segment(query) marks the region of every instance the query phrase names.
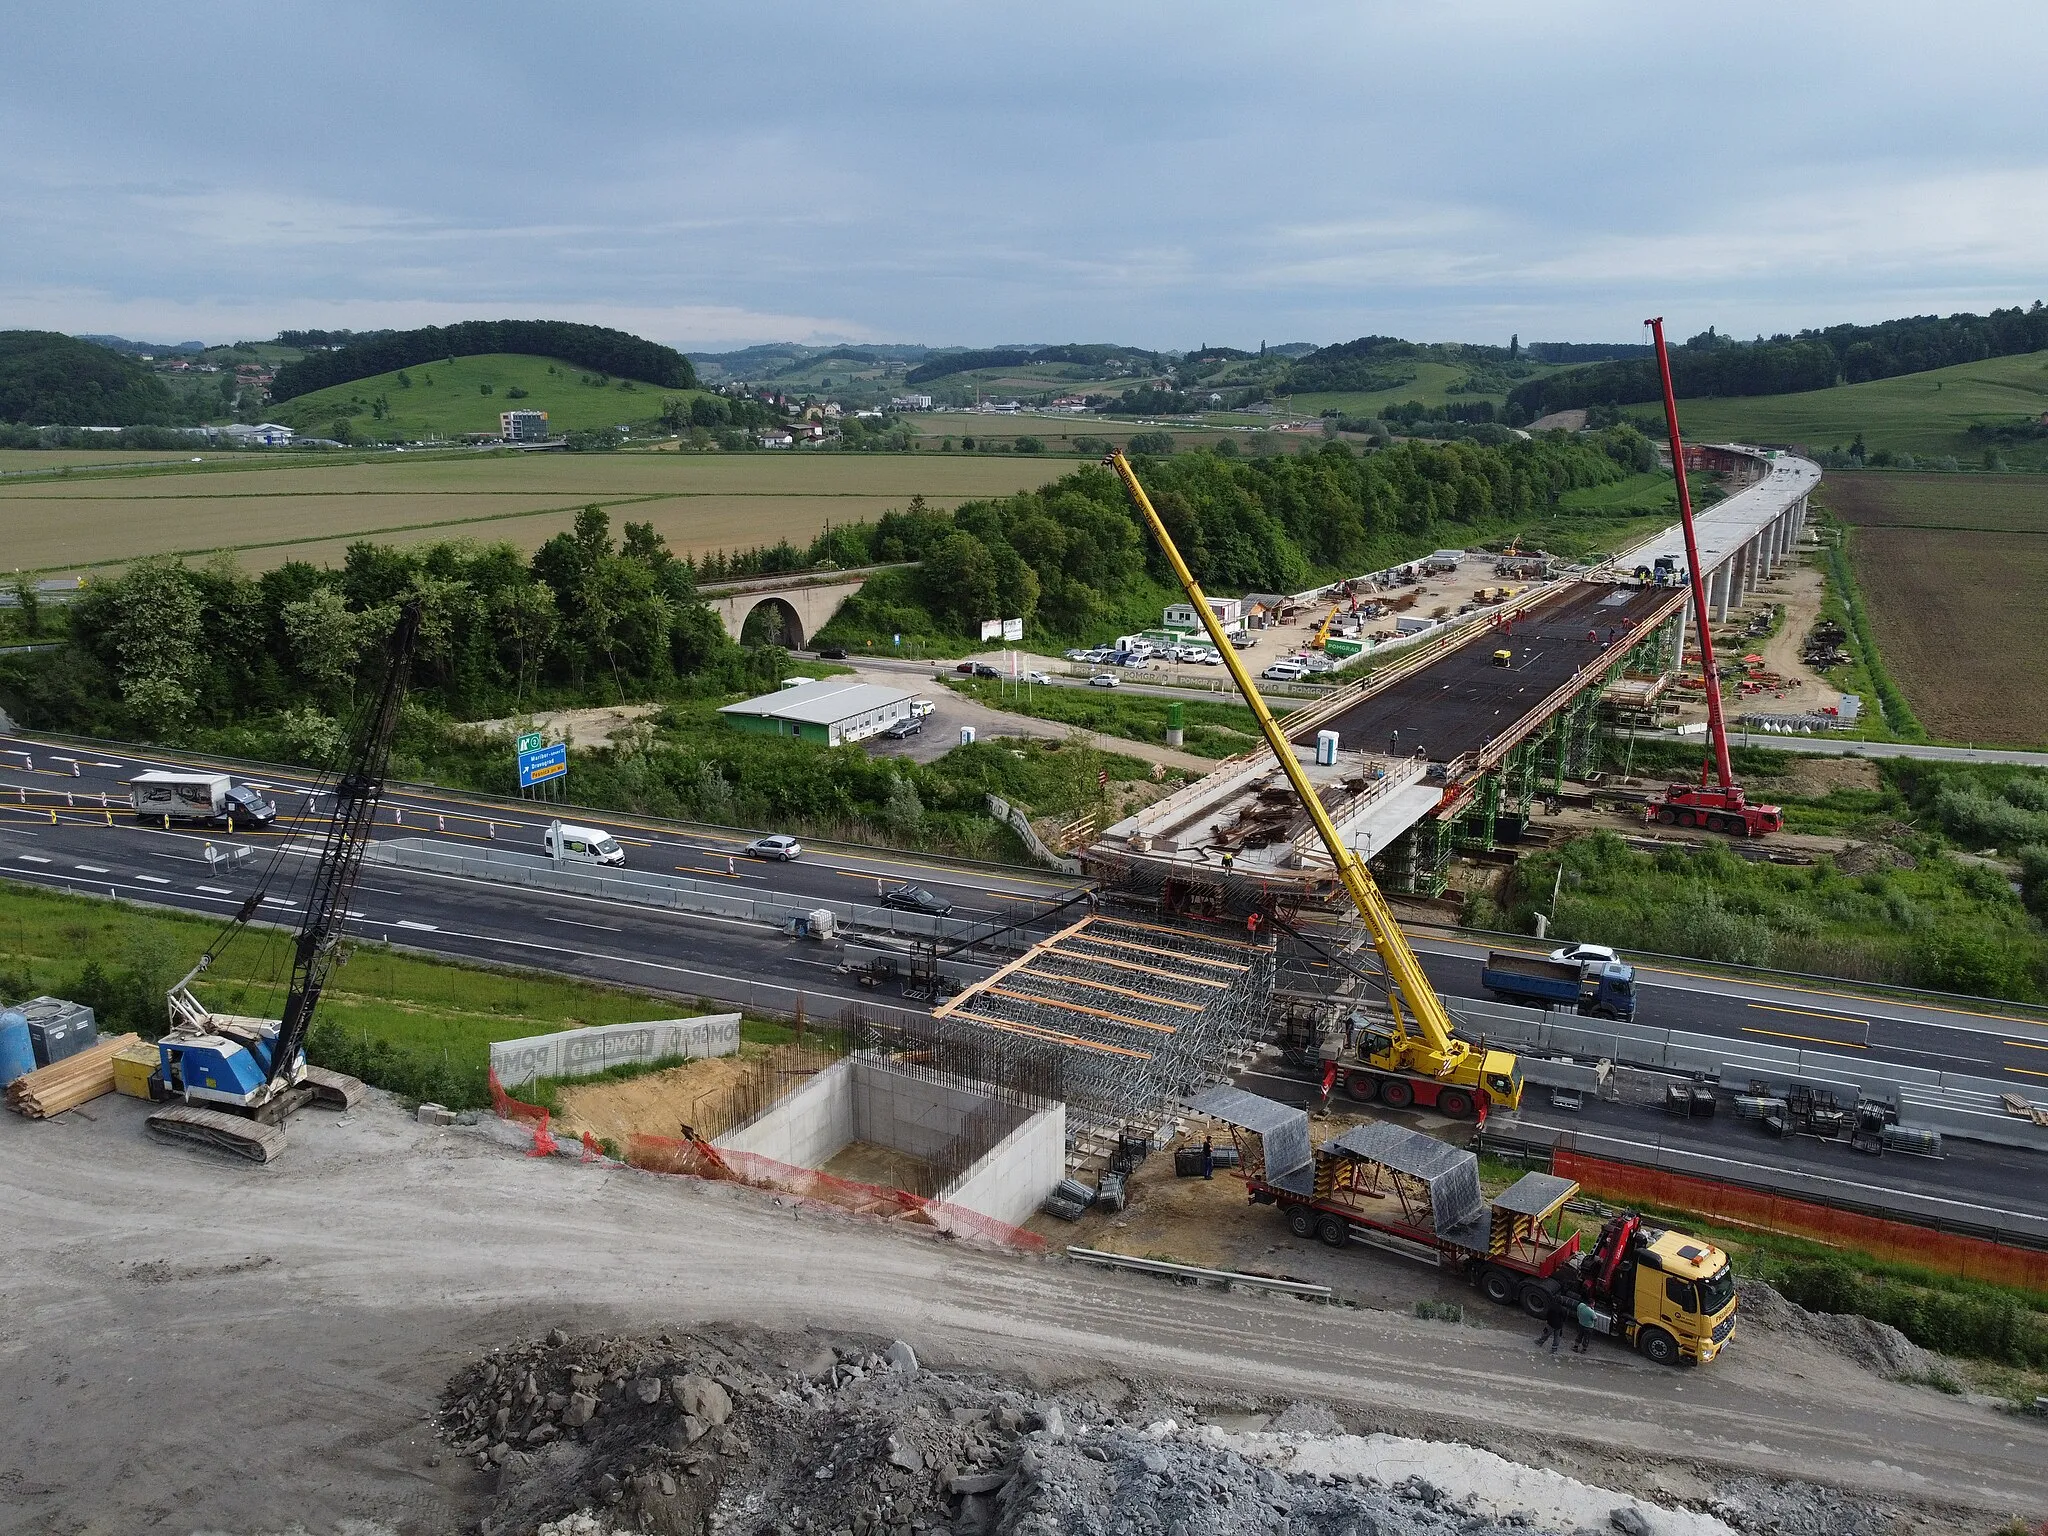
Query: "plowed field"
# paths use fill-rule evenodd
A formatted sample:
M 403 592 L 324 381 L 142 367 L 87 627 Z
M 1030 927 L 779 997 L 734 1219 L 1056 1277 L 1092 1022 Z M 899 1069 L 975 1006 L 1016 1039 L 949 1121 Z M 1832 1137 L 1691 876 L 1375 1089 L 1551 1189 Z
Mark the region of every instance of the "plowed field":
M 1848 550 L 1884 663 L 1926 728 L 1943 739 L 2017 746 L 2048 746 L 2048 476 L 1866 473 L 1830 473 L 1821 485 L 1820 500 L 1854 527 Z

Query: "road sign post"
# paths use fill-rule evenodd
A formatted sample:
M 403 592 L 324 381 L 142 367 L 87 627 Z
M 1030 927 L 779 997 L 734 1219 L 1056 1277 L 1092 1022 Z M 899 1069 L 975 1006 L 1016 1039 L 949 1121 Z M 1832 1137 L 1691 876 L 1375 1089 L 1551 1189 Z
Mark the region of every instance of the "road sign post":
M 519 788 L 522 792 L 539 788 L 564 780 L 567 772 L 567 744 L 556 743 L 533 750 L 520 752 L 518 759 Z

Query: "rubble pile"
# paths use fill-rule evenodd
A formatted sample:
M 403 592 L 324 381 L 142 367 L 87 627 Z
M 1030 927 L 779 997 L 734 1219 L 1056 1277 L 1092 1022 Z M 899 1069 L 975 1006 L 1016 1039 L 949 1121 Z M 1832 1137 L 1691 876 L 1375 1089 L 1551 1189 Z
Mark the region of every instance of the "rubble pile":
M 682 1337 L 550 1336 L 495 1351 L 455 1377 L 438 1419 L 442 1436 L 474 1464 L 492 1503 L 479 1529 L 487 1536 L 1048 1536 L 1173 1532 L 1196 1536 L 1519 1536 L 1532 1532 L 1682 1536 L 1779 1528 L 1662 1507 L 1544 1473 L 1572 1491 L 1574 1514 L 1505 1507 L 1459 1467 L 1459 1457 L 1487 1457 L 1466 1447 L 1437 1446 L 1419 1474 L 1413 1454 L 1395 1470 L 1331 1460 L 1328 1445 L 1359 1445 L 1326 1407 L 1298 1404 L 1257 1420 L 1268 1432 L 1238 1437 L 1199 1422 L 1199 1411 L 1119 1383 L 1115 1409 L 1088 1393 L 1037 1393 L 990 1374 L 929 1371 L 904 1341 L 778 1335 L 727 1327 Z
M 1800 1336 L 1820 1343 L 1859 1366 L 1886 1379 L 1936 1385 L 1950 1392 L 1962 1392 L 1963 1383 L 1943 1357 L 1913 1343 L 1895 1327 L 1860 1315 L 1811 1312 L 1789 1300 L 1767 1283 L 1747 1276 L 1737 1281 L 1741 1320 L 1745 1328 Z

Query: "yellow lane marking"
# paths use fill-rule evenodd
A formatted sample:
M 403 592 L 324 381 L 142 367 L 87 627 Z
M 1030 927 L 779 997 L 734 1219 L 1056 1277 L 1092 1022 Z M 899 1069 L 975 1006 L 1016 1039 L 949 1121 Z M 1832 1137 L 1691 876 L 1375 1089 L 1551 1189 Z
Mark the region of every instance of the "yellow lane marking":
M 2044 1078 L 2048 1078 L 2048 1072 L 2037 1071 L 2030 1069 L 2025 1069 L 2014 1067 L 2005 1067 L 2001 1069 L 2007 1072 Z
M 1798 1014 L 1836 1022 L 1843 1022 L 1868 1025 L 1869 1019 L 1830 1012 L 1825 1012 L 1753 1001 L 1749 1001 L 1747 1006 L 1757 1009 L 1783 1013 Z
M 697 875 L 711 875 L 721 878 L 730 878 L 737 879 L 742 877 L 738 870 L 730 873 L 724 870 L 715 868 L 701 869 L 695 866 L 675 865 L 675 870 L 688 874 Z
M 1751 1026 L 1742 1026 L 1742 1032 L 1760 1035 L 1824 1044 L 1841 1048 L 1856 1049 L 1869 1049 L 1866 1044 L 1798 1033 L 1774 1030 Z
M 2048 1051 L 2048 1044 L 2013 1040 L 2004 1040 L 2003 1044 L 2014 1047 Z

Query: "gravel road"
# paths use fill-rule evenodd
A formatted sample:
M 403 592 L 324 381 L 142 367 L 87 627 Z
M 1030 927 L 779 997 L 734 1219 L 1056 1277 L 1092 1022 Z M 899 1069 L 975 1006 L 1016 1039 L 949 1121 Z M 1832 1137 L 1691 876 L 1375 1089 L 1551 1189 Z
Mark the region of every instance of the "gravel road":
M 1144 1379 L 1226 1399 L 1324 1401 L 1351 1432 L 1461 1439 L 1515 1460 L 1654 1499 L 1702 1499 L 1727 1475 L 1798 1476 L 1918 1513 L 1904 1529 L 1982 1533 L 2012 1514 L 2047 1515 L 2048 1428 L 1929 1390 L 1885 1382 L 1805 1339 L 1744 1333 L 1708 1372 L 1661 1371 L 1616 1350 L 1536 1357 L 1522 1327 L 1480 1310 L 1465 1324 L 1169 1286 L 999 1255 L 782 1205 L 749 1191 L 519 1154 L 499 1127 L 424 1129 L 379 1096 L 350 1116 L 301 1115 L 282 1162 L 264 1169 L 146 1140 L 141 1103 L 109 1098 L 52 1123 L 0 1116 L 0 1171 L 9 1192 L 0 1255 L 0 1531 L 327 1532 L 369 1518 L 411 1533 L 472 1528 L 481 1508 L 472 1467 L 441 1452 L 429 1418 L 447 1382 L 488 1348 L 555 1328 L 657 1330 L 724 1321 L 902 1337 L 933 1365 L 1002 1371 L 1032 1389 L 1089 1389 L 1114 1402 Z M 1377 1279 L 1404 1261 L 1358 1251 Z

